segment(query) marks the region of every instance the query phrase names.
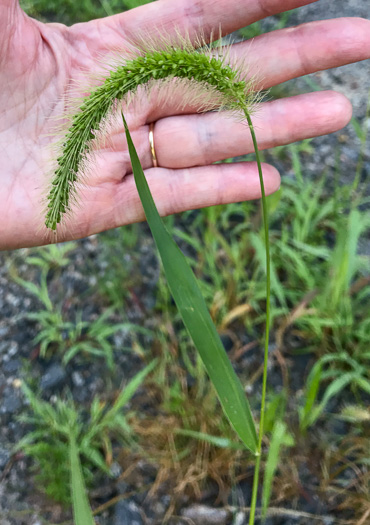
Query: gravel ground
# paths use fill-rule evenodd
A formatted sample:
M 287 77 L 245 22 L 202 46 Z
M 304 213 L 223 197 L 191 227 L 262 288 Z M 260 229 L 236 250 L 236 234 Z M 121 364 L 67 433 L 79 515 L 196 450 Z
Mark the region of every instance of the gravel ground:
M 37 512 L 42 507 L 48 510 L 42 514 L 53 523 L 66 516 L 60 507 L 48 505 L 35 489 L 29 468 L 30 462 L 21 455 L 12 456 L 12 446 L 25 434 L 24 426 L 18 423 L 16 418 L 26 403 L 19 389 L 19 380 L 30 374 L 24 363 L 31 363 L 31 378 L 40 383 L 41 389 L 48 398 L 69 386 L 75 398 L 82 402 L 105 390 L 107 381 L 117 388 L 123 377 L 132 377 L 139 363 L 132 355 L 119 353 L 119 348 L 124 344 L 130 344 L 129 337 L 123 332 L 117 335 L 114 345 L 116 356 L 116 369 L 112 377 L 100 362 L 88 367 L 73 365 L 63 368 L 58 360 L 47 361 L 38 359 L 32 340 L 36 334 L 34 325 L 24 317 L 25 312 L 36 311 L 39 307 L 38 302 L 10 279 L 10 268 L 15 264 L 20 274 L 25 278 L 37 280 L 39 275 L 35 268 L 22 262 L 30 252 L 24 249 L 16 254 L 0 253 L 0 399 L 0 525 L 38 525 L 43 524 Z M 92 285 L 91 279 L 103 274 L 108 263 L 99 257 L 99 243 L 95 237 L 77 243 L 77 248 L 73 253 L 72 262 L 59 278 L 54 294 L 58 294 L 58 285 L 65 293 L 67 298 L 75 308 L 74 298 L 83 295 Z M 323 89 L 335 89 L 346 95 L 354 105 L 354 115 L 363 123 L 370 89 L 370 60 L 362 63 L 309 76 Z M 326 167 L 333 174 L 335 162 L 333 153 L 340 143 L 341 150 L 341 172 L 346 182 L 351 179 L 358 159 L 359 141 L 351 127 L 347 127 L 344 131 L 312 141 L 316 154 L 315 159 L 305 164 L 305 176 L 315 176 Z M 355 16 L 370 17 L 370 0 L 321 0 L 298 10 L 289 19 L 289 25 L 339 16 Z M 155 502 L 143 504 L 143 497 L 139 496 L 128 501 L 121 501 L 112 512 L 100 518 L 101 525 L 140 525 L 143 521 L 141 508 L 153 517 L 144 523 L 160 523 L 163 511 L 169 506 L 165 496 Z M 226 525 L 231 523 L 230 514 L 222 509 L 218 511 L 210 507 L 189 504 L 181 512 L 182 516 L 193 523 Z M 157 266 L 153 261 L 152 243 L 145 236 L 139 248 L 142 260 L 147 260 L 146 268 L 154 267 L 154 271 L 147 276 L 140 293 L 148 312 L 153 306 L 154 288 L 158 278 Z M 133 298 L 127 302 L 130 306 L 130 321 L 144 322 L 143 313 Z M 310 91 L 305 80 L 296 80 L 286 85 L 289 91 Z M 363 177 L 370 177 L 370 145 L 368 141 L 364 154 Z M 85 312 L 86 319 L 93 319 L 98 313 L 100 307 L 91 303 Z M 305 523 L 292 519 L 269 520 L 269 525 Z M 245 513 L 236 514 L 234 524 L 245 525 Z M 110 491 L 109 496 L 125 491 L 127 487 L 122 486 Z M 289 175 L 284 165 L 278 165 L 282 174 Z M 364 242 L 364 253 L 370 250 L 370 245 Z M 266 21 L 267 29 L 274 21 Z

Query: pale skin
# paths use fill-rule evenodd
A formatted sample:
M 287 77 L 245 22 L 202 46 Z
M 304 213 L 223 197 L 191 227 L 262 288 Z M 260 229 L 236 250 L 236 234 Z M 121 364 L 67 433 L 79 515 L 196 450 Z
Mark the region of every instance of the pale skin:
M 306 0 L 204 0 L 161 0 L 123 14 L 70 27 L 59 24 L 43 24 L 26 16 L 21 10 L 17 0 L 0 0 L 0 152 L 2 185 L 0 195 L 0 250 L 41 245 L 53 241 L 43 225 L 43 196 L 47 191 L 51 154 L 48 144 L 54 139 L 50 135 L 55 126 L 55 118 L 64 114 L 66 96 L 72 80 L 82 80 L 88 72 L 96 72 L 102 59 L 118 49 L 124 49 L 127 41 L 134 42 L 137 35 L 163 31 L 170 35 L 175 30 L 195 36 L 201 27 L 206 38 L 221 26 L 224 35 L 270 15 L 311 3 Z M 215 161 L 251 152 L 253 148 L 249 133 L 244 125 L 216 113 L 198 114 L 190 107 L 178 109 L 175 101 L 164 106 L 153 97 L 135 104 L 126 114 L 130 129 L 158 209 L 162 215 L 218 204 L 260 198 L 260 189 L 256 165 L 252 163 L 213 165 Z M 259 88 L 267 88 L 301 75 L 370 58 L 370 20 L 343 18 L 312 23 L 263 35 L 253 41 L 234 46 L 234 54 L 248 62 L 249 71 L 258 71 Z M 85 177 L 85 186 L 80 190 L 79 206 L 73 209 L 66 226 L 59 231 L 58 240 L 77 239 L 119 226 L 144 220 L 144 213 L 135 187 L 122 127 L 114 133 L 110 145 L 102 148 L 95 169 Z M 263 104 L 253 119 L 260 149 L 286 144 L 306 138 L 331 133 L 345 126 L 351 118 L 351 104 L 345 97 L 332 91 L 281 99 Z M 264 164 L 263 169 L 266 191 L 269 195 L 280 187 L 280 177 L 274 167 Z M 154 135 L 159 167 L 153 168 L 148 139 L 149 125 L 155 122 Z

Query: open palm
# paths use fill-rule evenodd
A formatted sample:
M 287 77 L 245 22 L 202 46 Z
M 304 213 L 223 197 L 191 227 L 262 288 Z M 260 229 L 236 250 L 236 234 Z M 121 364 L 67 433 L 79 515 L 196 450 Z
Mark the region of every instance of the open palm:
M 162 0 L 122 14 L 68 28 L 60 24 L 42 24 L 26 16 L 15 0 L 0 0 L 0 145 L 2 189 L 0 195 L 0 248 L 7 249 L 44 244 L 50 240 L 43 225 L 43 203 L 50 175 L 52 135 L 56 119 L 65 113 L 67 95 L 73 82 L 86 80 L 87 72 L 97 72 L 103 57 L 132 43 L 140 35 L 162 30 L 169 34 L 179 30 L 193 37 L 201 30 L 206 37 L 220 25 L 225 34 L 282 10 L 279 0 L 249 0 L 242 3 L 238 0 Z M 175 101 L 164 106 L 154 96 L 149 100 L 143 98 L 128 111 L 127 117 L 134 141 L 159 211 L 162 215 L 215 204 L 258 198 L 260 193 L 257 169 L 254 163 L 223 164 L 213 165 L 215 161 L 253 151 L 252 143 L 244 125 L 212 113 L 198 115 L 192 107 L 179 109 Z M 338 19 L 307 24 L 262 35 L 253 41 L 233 45 L 235 56 L 247 57 L 248 68 L 262 79 L 259 88 L 267 88 L 294 77 L 370 57 L 370 22 L 362 19 Z M 109 146 L 102 147 L 94 170 L 89 174 L 81 191 L 80 202 L 57 240 L 63 240 L 83 237 L 107 229 L 142 220 L 144 215 L 135 187 L 122 126 L 113 131 Z M 255 118 L 259 148 L 266 148 L 332 132 L 347 124 L 351 116 L 351 107 L 346 98 L 334 92 L 324 92 L 297 96 L 263 104 Z M 267 193 L 271 193 L 280 186 L 279 175 L 272 166 L 264 165 L 264 176 Z M 155 122 L 155 145 L 160 168 L 153 168 L 148 139 L 150 122 Z M 284 9 L 288 10 L 311 2 L 302 0 L 285 0 Z

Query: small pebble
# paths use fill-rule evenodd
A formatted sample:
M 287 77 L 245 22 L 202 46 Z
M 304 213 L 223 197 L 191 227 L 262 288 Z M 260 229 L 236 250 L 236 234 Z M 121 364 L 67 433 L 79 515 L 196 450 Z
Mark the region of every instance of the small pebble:
M 230 517 L 230 513 L 228 510 L 220 508 L 220 509 L 215 508 L 204 505 L 193 505 L 182 510 L 181 514 L 183 517 L 193 521 L 195 525 L 226 525 Z
M 140 513 L 137 506 L 133 501 L 125 500 L 120 500 L 115 507 L 114 516 L 114 520 L 113 525 L 143 525 L 143 521 Z
M 66 373 L 64 368 L 59 364 L 55 363 L 50 365 L 46 371 L 41 378 L 40 382 L 40 386 L 41 390 L 45 390 L 49 389 L 54 388 L 61 385 L 65 381 L 66 377 Z

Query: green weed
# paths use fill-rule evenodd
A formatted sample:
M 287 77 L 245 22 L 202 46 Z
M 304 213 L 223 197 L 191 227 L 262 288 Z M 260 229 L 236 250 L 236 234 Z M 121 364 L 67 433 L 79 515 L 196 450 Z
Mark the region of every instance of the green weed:
M 74 439 L 78 454 L 82 461 L 83 477 L 88 486 L 92 483 L 96 469 L 110 476 L 110 465 L 112 461 L 112 439 L 118 439 L 121 444 L 135 450 L 135 437 L 128 421 L 128 414 L 124 412 L 127 404 L 141 386 L 146 376 L 153 370 L 157 363 L 154 359 L 150 364 L 135 376 L 121 391 L 112 403 L 108 403 L 95 396 L 88 411 L 78 409 L 70 398 L 63 400 L 58 398 L 53 406 L 50 402 L 44 401 L 34 394 L 26 384 L 22 384 L 23 391 L 30 405 L 31 413 L 20 416 L 21 421 L 31 426 L 32 430 L 17 444 L 14 451 L 21 451 L 35 460 L 37 471 L 36 480 L 48 496 L 67 505 L 71 502 L 71 490 L 70 485 L 71 469 L 67 460 L 69 453 L 71 436 Z
M 54 304 L 49 296 L 48 287 L 48 269 L 43 258 L 39 257 L 29 257 L 28 262 L 42 267 L 39 285 L 21 278 L 13 272 L 13 279 L 41 302 L 43 308 L 39 311 L 27 313 L 24 317 L 38 324 L 38 332 L 33 340 L 33 344 L 39 346 L 39 355 L 43 358 L 49 358 L 56 355 L 61 355 L 64 364 L 68 364 L 70 360 L 76 357 L 84 357 L 93 356 L 105 359 L 108 368 L 112 370 L 114 366 L 114 346 L 112 339 L 115 333 L 122 331 L 134 334 L 147 334 L 151 332 L 130 322 L 116 322 L 111 320 L 115 315 L 115 307 L 107 309 L 93 320 L 84 321 L 82 311 L 78 311 L 73 321 L 69 320 L 63 310 L 62 304 Z M 126 347 L 120 350 L 125 351 Z

